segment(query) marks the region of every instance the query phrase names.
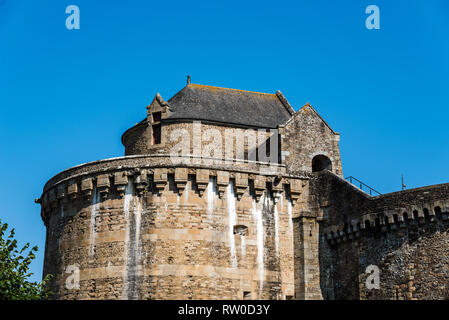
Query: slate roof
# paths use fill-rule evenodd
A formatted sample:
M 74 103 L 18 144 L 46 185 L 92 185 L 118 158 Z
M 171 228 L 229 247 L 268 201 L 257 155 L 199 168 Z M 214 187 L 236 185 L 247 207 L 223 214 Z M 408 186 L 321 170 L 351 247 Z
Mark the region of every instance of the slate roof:
M 262 93 L 233 89 L 194 84 L 189 84 L 176 94 L 168 101 L 169 107 L 169 112 L 166 120 L 199 120 L 246 126 L 266 128 L 274 128 L 290 119 L 294 111 L 279 91 L 275 94 Z

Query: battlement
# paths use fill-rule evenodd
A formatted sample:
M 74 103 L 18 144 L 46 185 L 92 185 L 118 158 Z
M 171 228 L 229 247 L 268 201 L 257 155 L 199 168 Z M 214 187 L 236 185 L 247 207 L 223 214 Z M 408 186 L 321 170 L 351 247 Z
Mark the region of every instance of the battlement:
M 327 227 L 323 230 L 327 240 L 332 244 L 336 244 L 358 238 L 366 234 L 370 234 L 377 231 L 382 233 L 398 231 L 411 225 L 421 225 L 433 223 L 440 221 L 445 221 L 449 220 L 449 201 L 437 201 L 435 202 L 421 204 L 418 206 L 411 205 L 408 209 L 404 208 L 392 210 L 387 210 L 381 213 L 374 214 L 364 214 L 361 218 L 352 219 L 349 223 Z
M 260 200 L 261 195 L 265 192 L 271 196 L 277 202 L 281 193 L 285 193 L 285 198 L 291 198 L 293 206 L 300 196 L 308 178 L 307 174 L 294 176 L 282 173 L 282 166 L 274 166 L 261 163 L 246 164 L 244 169 L 239 170 L 237 166 L 206 166 L 180 164 L 176 165 L 167 165 L 171 158 L 166 156 L 149 155 L 147 156 L 133 156 L 116 158 L 93 162 L 77 166 L 62 172 L 50 180 L 46 185 L 41 199 L 36 200 L 42 204 L 42 218 L 46 224 L 49 212 L 60 204 L 80 198 L 90 201 L 95 187 L 99 191 L 102 200 L 107 199 L 111 193 L 116 193 L 123 198 L 125 189 L 130 181 L 135 184 L 137 195 L 141 196 L 147 192 L 157 193 L 163 190 L 170 181 L 171 176 L 178 193 L 182 195 L 190 175 L 194 183 L 194 187 L 201 197 L 212 177 L 220 198 L 222 197 L 231 180 L 234 180 L 234 188 L 238 201 L 246 191 L 254 195 L 256 202 Z
M 449 264 L 449 251 L 447 247 L 449 224 L 449 184 L 436 185 L 386 194 L 372 197 L 336 175 L 328 171 L 318 173 L 309 180 L 310 188 L 309 192 L 316 196 L 310 200 L 310 205 L 322 212 L 320 236 L 321 240 L 320 253 L 320 269 L 331 270 L 323 279 L 325 296 L 337 299 L 423 299 L 444 297 L 447 289 L 444 279 L 448 276 Z M 366 284 L 365 280 L 369 277 L 368 266 L 375 266 L 379 271 L 379 286 L 375 291 Z
M 333 244 L 355 239 L 366 234 L 370 234 L 376 231 L 380 233 L 394 232 L 412 225 L 421 225 L 435 223 L 438 221 L 445 221 L 449 219 L 449 184 L 442 184 L 401 191 L 370 198 L 366 198 L 362 208 L 357 208 L 362 215 L 341 222 L 337 225 L 333 225 L 326 227 L 323 231 L 328 241 Z

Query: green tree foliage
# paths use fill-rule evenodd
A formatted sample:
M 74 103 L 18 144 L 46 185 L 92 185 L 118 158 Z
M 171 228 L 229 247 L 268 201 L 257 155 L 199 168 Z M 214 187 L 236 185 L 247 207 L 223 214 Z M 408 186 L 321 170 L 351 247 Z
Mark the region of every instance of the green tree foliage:
M 36 246 L 27 251 L 30 246 L 28 242 L 20 251 L 17 246 L 17 240 L 14 239 L 15 232 L 12 228 L 7 236 L 8 224 L 4 223 L 0 220 L 0 300 L 32 300 L 47 299 L 51 294 L 47 285 L 51 275 L 46 276 L 41 283 L 35 282 L 29 282 L 27 279 L 33 274 L 29 272 L 29 265 L 35 257 L 38 247 Z

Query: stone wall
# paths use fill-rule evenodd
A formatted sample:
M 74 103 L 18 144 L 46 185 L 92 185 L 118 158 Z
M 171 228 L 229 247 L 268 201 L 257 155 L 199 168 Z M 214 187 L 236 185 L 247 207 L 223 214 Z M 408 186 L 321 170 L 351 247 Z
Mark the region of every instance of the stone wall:
M 322 118 L 318 114 L 311 105 L 307 104 L 297 112 L 285 125 L 281 126 L 279 130 L 282 137 L 281 141 L 282 157 L 283 161 L 287 166 L 288 172 L 293 173 L 301 171 L 312 172 L 312 161 L 315 156 L 319 155 L 323 155 L 329 158 L 332 163 L 332 172 L 340 176 L 343 176 L 339 147 L 340 134 L 334 132 Z
M 321 227 L 323 231 L 320 252 L 320 270 L 329 270 L 330 277 L 322 274 L 321 290 L 329 292 L 329 282 L 334 289 L 328 295 L 337 299 L 447 299 L 449 276 L 449 184 L 439 185 L 398 192 L 375 197 L 370 197 L 343 180 L 328 172 L 321 172 L 312 180 L 311 187 L 318 196 L 311 200 L 314 206 L 322 210 L 324 217 Z M 369 275 L 366 271 L 369 265 L 376 265 L 380 271 L 380 289 L 369 289 L 365 283 Z
M 151 130 L 147 122 L 143 122 L 127 130 L 122 137 L 122 143 L 125 148 L 125 156 L 131 155 L 148 154 L 152 154 L 156 153 L 160 146 L 152 146 L 151 141 Z
M 240 159 L 285 164 L 289 173 L 312 172 L 312 161 L 315 156 L 322 155 L 328 157 L 332 164 L 332 172 L 343 177 L 339 146 L 340 135 L 333 130 L 308 103 L 296 113 L 292 117 L 286 124 L 280 125 L 278 130 L 269 130 L 220 124 L 216 123 L 187 120 L 170 121 L 166 118 L 167 114 L 156 99 L 148 108 L 149 115 L 148 119 L 131 128 L 124 133 L 122 141 L 125 147 L 125 155 L 163 154 L 161 155 L 178 154 L 200 156 L 206 154 L 212 158 L 223 159 Z M 158 112 L 162 110 L 161 133 L 161 143 L 153 145 L 151 134 L 151 113 L 153 109 Z M 269 160 L 265 153 L 271 148 L 271 156 Z M 265 142 L 271 137 L 269 147 Z M 242 145 L 241 149 L 236 148 L 238 144 Z M 264 151 L 259 153 L 259 149 Z
M 147 122 L 142 123 L 131 129 L 126 132 L 122 139 L 125 149 L 125 155 L 134 155 L 157 154 L 161 155 L 180 154 L 185 156 L 190 155 L 198 157 L 206 157 L 215 158 L 219 160 L 237 159 L 254 161 L 259 160 L 258 147 L 267 149 L 266 140 L 273 134 L 272 142 L 278 143 L 278 131 L 260 130 L 252 128 L 247 128 L 227 126 L 201 122 L 184 121 L 186 122 L 162 122 L 161 131 L 161 143 L 156 145 L 152 145 L 151 130 Z M 272 143 L 272 147 L 276 154 L 271 162 L 278 164 L 280 152 L 276 145 Z M 259 158 L 263 162 L 269 162 L 268 155 L 265 159 Z

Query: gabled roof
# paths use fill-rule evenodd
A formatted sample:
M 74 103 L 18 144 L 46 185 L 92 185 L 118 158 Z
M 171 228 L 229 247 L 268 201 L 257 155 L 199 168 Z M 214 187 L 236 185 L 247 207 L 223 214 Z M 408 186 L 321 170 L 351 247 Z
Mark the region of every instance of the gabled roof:
M 295 117 L 299 116 L 306 110 L 310 110 L 327 126 L 333 134 L 338 135 L 339 135 L 339 133 L 334 131 L 330 126 L 321 116 L 309 102 L 308 102 L 296 112 L 294 116 L 293 116 L 284 123 L 279 125 L 281 127 L 285 127 L 291 123 Z
M 285 123 L 294 113 L 293 109 L 279 91 L 275 94 L 262 93 L 233 89 L 194 84 L 189 84 L 168 100 L 169 108 L 169 112 L 166 120 L 200 120 L 254 127 L 269 128 L 275 128 L 279 125 Z

